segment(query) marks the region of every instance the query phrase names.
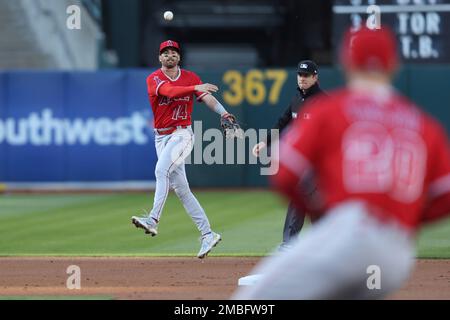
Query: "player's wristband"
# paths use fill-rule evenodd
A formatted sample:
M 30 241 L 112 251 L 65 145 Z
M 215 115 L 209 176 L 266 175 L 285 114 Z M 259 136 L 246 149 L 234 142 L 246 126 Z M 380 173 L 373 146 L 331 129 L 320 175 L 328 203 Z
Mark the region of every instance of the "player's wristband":
M 228 113 L 220 102 L 216 102 L 218 103 L 214 106 L 213 112 L 214 110 L 217 113 L 221 116 L 227 113 Z

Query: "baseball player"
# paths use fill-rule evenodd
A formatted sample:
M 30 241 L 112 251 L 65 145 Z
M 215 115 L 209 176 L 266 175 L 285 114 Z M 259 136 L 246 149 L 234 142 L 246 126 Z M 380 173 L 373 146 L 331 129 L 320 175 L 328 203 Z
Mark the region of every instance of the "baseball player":
M 281 116 L 273 127 L 273 129 L 278 129 L 281 134 L 298 115 L 307 116 L 301 112 L 303 106 L 306 101 L 310 102 L 321 94 L 325 94 L 320 87 L 318 80 L 319 77 L 317 64 L 310 60 L 305 60 L 298 63 L 297 72 L 297 91 L 284 113 Z M 279 247 L 281 250 L 289 247 L 288 243 L 298 235 L 304 223 L 305 214 L 297 211 L 292 203 L 290 203 L 287 210 L 283 232 L 283 239 L 281 244 Z M 262 141 L 255 145 L 252 151 L 256 158 L 265 147 L 270 147 L 272 141 L 270 134 L 266 141 Z
M 400 287 L 408 277 L 414 264 L 414 234 L 422 224 L 439 219 L 450 213 L 450 146 L 444 130 L 438 122 L 394 90 L 390 83 L 398 64 L 395 38 L 389 30 L 384 28 L 371 30 L 366 28 L 347 34 L 343 43 L 341 59 L 347 76 L 347 86 L 304 108 L 310 115 L 309 119 L 298 118 L 280 143 L 279 170 L 272 181 L 277 190 L 291 199 L 298 210 L 304 210 L 319 219 L 310 229 L 296 240 L 292 249 L 265 259 L 257 268 L 257 273 L 262 275 L 254 286 L 244 287 L 233 296 L 238 299 L 357 299 L 380 298 Z M 304 173 L 311 169 L 315 171 L 322 200 L 312 201 L 303 195 L 300 186 Z
M 157 226 L 160 221 L 164 205 L 168 195 L 169 189 L 173 189 L 176 194 L 183 204 L 184 208 L 193 220 L 201 234 L 202 242 L 197 257 L 203 259 L 221 239 L 221 235 L 212 231 L 207 216 L 196 198 L 190 190 L 186 175 L 184 161 L 191 151 L 194 143 L 194 136 L 191 126 L 191 118 L 194 95 L 200 101 L 205 103 L 209 108 L 220 115 L 222 123 L 227 121 L 231 122 L 235 121 L 234 116 L 228 113 L 223 106 L 212 94 L 218 91 L 217 86 L 207 83 L 203 83 L 196 73 L 179 68 L 180 56 L 180 45 L 171 39 L 160 43 L 159 58 L 162 67 L 148 76 L 147 81 L 148 92 L 154 118 L 155 145 L 158 158 L 155 170 L 156 184 L 153 207 L 149 214 L 143 217 L 132 216 L 132 222 L 136 227 L 144 229 L 146 233 L 152 236 L 157 236 Z

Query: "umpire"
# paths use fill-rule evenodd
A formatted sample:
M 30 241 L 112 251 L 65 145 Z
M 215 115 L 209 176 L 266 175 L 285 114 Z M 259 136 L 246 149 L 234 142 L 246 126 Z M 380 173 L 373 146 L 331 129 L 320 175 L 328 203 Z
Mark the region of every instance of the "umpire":
M 288 126 L 292 119 L 295 119 L 306 100 L 311 101 L 314 97 L 324 93 L 320 87 L 318 81 L 318 68 L 315 62 L 308 60 L 300 61 L 297 68 L 297 90 L 295 95 L 292 99 L 286 110 L 277 121 L 273 127 L 273 129 L 278 129 L 280 134 Z M 283 232 L 283 241 L 279 248 L 282 249 L 287 248 L 288 242 L 296 236 L 297 236 L 303 226 L 305 217 L 304 213 L 298 213 L 290 202 L 287 212 Z M 271 138 L 269 134 L 267 141 L 262 141 L 255 145 L 253 149 L 253 153 L 257 158 L 261 150 L 271 145 Z

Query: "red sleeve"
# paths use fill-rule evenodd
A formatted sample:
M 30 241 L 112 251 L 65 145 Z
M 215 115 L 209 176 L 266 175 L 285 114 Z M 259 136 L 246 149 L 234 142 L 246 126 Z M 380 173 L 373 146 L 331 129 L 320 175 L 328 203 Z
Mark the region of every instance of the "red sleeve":
M 450 145 L 443 129 L 438 124 L 437 129 L 436 136 L 429 152 L 428 160 L 432 162 L 429 165 L 430 172 L 429 177 L 428 201 L 423 213 L 422 218 L 422 222 L 430 222 L 450 214 Z
M 164 82 L 160 87 L 158 92 L 158 95 L 165 96 L 171 98 L 183 96 L 194 93 L 195 91 L 195 86 L 175 86 L 168 82 Z
M 193 82 L 193 84 L 196 85 L 203 84 L 202 80 L 200 78 L 196 73 L 192 72 L 191 71 Z M 197 99 L 197 101 L 201 102 L 204 96 L 205 96 L 209 93 L 195 91 L 194 94 L 196 95 Z
M 278 171 L 275 175 L 271 177 L 271 182 L 276 190 L 291 200 L 298 210 L 311 212 L 318 208 L 307 207 L 305 195 L 308 193 L 301 186 L 312 168 L 311 164 L 318 154 L 321 144 L 317 142 L 317 138 L 322 136 L 321 129 L 326 121 L 321 105 L 316 104 L 310 108 L 305 108 L 303 113 L 309 116 L 295 120 L 280 141 L 279 152 L 278 159 L 273 159 L 278 162 Z
M 148 94 L 151 96 L 165 96 L 171 98 L 187 95 L 195 92 L 195 85 L 187 86 L 174 86 L 169 82 L 165 80 L 161 80 L 158 76 L 150 76 L 147 78 L 147 82 Z
M 149 96 L 158 96 L 158 92 L 161 85 L 166 82 L 165 80 L 161 80 L 157 75 L 153 75 L 153 74 L 148 77 L 147 78 L 147 88 Z

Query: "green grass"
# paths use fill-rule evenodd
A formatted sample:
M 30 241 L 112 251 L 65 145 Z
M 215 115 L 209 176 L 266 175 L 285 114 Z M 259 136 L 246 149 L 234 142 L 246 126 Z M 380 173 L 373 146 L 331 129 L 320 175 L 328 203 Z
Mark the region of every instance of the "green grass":
M 130 216 L 142 213 L 142 209 L 150 209 L 153 199 L 153 194 L 136 193 L 130 194 L 16 195 L 0 195 L 0 256 L 46 255 L 117 256 L 194 256 L 200 247 L 199 232 L 175 195 L 171 193 L 165 206 L 157 237 L 150 237 L 130 224 Z M 280 243 L 285 214 L 286 204 L 275 195 L 269 192 L 259 191 L 241 191 L 231 192 L 209 191 L 195 193 L 206 212 L 214 230 L 222 234 L 224 241 L 214 250 L 213 255 L 234 255 L 255 256 L 267 254 Z M 418 253 L 420 257 L 450 258 L 450 219 L 426 229 L 420 234 L 418 245 Z
M 450 258 L 450 219 L 448 218 L 442 221 L 439 221 L 431 225 L 425 227 L 420 233 L 418 237 L 418 246 L 417 255 L 422 258 Z
M 130 223 L 130 216 L 143 214 L 142 209 L 150 209 L 153 199 L 153 193 L 146 194 L 28 195 L 5 195 L 0 198 L 0 255 L 181 255 L 193 256 L 200 248 L 199 233 L 194 224 L 174 194 L 170 194 L 165 206 L 159 229 L 159 235 L 153 238 L 143 234 L 143 230 L 137 229 Z M 224 240 L 214 253 L 224 255 L 236 254 L 249 255 L 260 255 L 266 253 L 276 246 L 280 239 L 283 220 L 284 206 L 277 197 L 269 193 L 253 192 L 197 192 L 197 197 L 207 213 L 213 229 L 222 234 Z

